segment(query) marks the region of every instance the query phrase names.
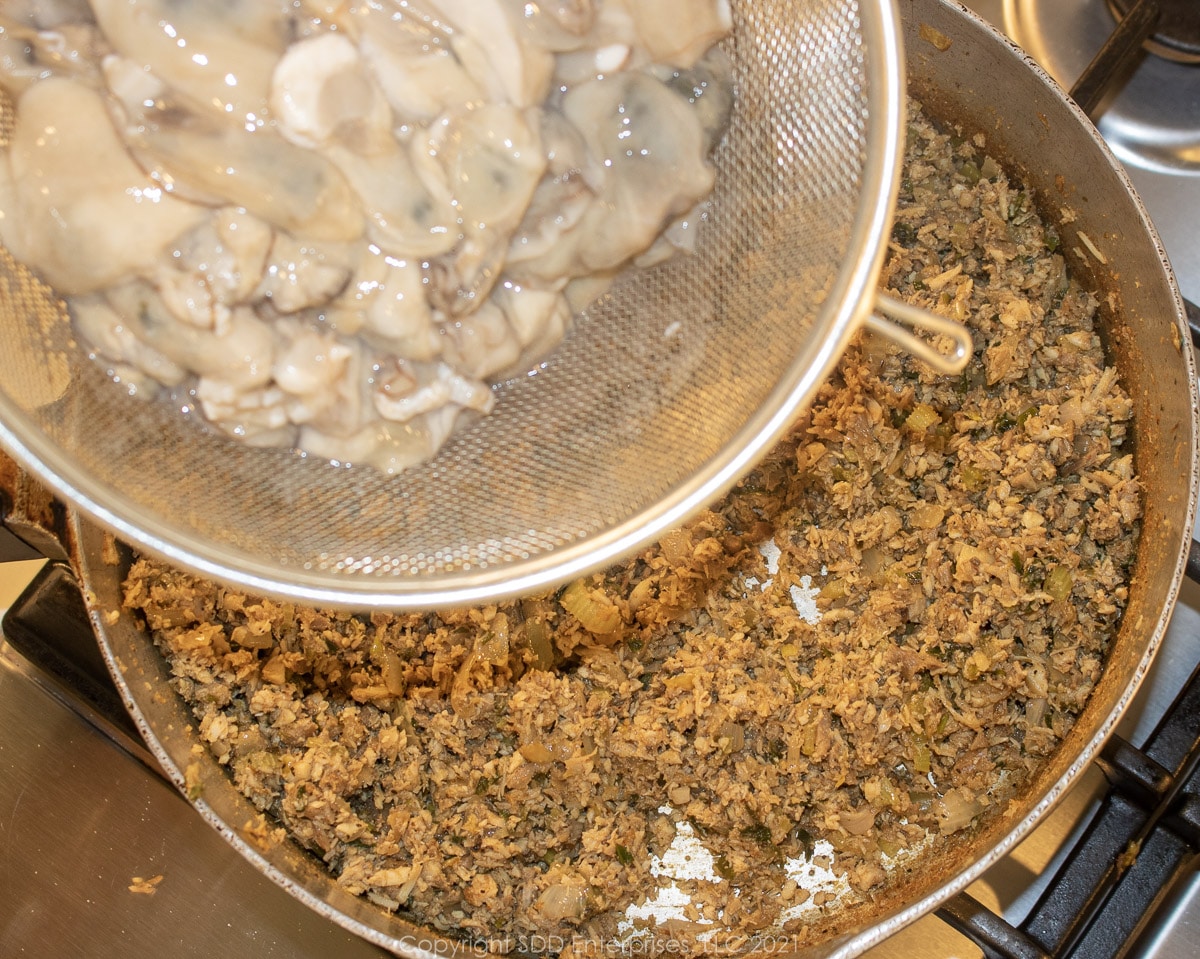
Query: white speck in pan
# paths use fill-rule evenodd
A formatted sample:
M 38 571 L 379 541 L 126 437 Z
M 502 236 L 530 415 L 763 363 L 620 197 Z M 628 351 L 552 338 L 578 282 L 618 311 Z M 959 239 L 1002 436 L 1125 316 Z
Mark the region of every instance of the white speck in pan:
M 816 602 L 816 598 L 819 593 L 819 588 L 814 588 L 812 584 L 812 577 L 808 575 L 803 575 L 800 581 L 800 585 L 791 585 L 790 594 L 800 618 L 813 625 L 817 624 L 821 618 Z
M 839 900 L 850 892 L 849 882 L 845 876 L 838 876 L 832 869 L 835 852 L 831 843 L 820 839 L 814 845 L 810 855 L 787 860 L 785 866 L 786 876 L 810 894 L 806 901 L 789 908 L 781 914 L 778 921 L 780 925 L 794 919 L 805 916 L 810 913 L 817 915 L 823 911 L 817 901 L 819 892 L 824 892 L 826 897 L 820 897 L 822 902 Z
M 759 550 L 767 564 L 767 570 L 772 576 L 777 574 L 779 570 L 779 562 L 781 555 L 781 550 L 773 539 L 760 545 Z
M 687 918 L 686 911 L 691 902 L 691 897 L 676 884 L 672 883 L 668 886 L 658 888 L 654 899 L 649 899 L 640 905 L 632 904 L 626 909 L 626 921 L 619 924 L 618 931 L 623 934 L 634 931 L 634 921 L 653 919 L 658 926 L 672 920 L 683 920 Z
M 699 880 L 718 884 L 723 880 L 715 873 L 715 856 L 701 841 L 690 822 L 679 822 L 671 844 L 661 857 L 652 857 L 650 868 L 651 874 L 657 878 L 673 880 L 670 884 L 658 888 L 653 898 L 649 898 L 640 904 L 631 904 L 626 910 L 626 919 L 618 925 L 619 934 L 636 938 L 639 933 L 635 926 L 636 921 L 652 920 L 660 926 L 671 920 L 687 920 L 687 907 L 692 903 L 691 896 L 677 885 L 678 881 Z M 658 811 L 666 816 L 672 812 L 672 806 L 660 806 Z M 693 919 L 696 924 L 711 924 L 711 920 Z
M 768 572 L 772 577 L 778 574 L 781 551 L 775 541 L 771 539 L 759 545 L 759 551 L 765 560 Z M 747 588 L 758 586 L 765 592 L 771 586 L 773 579 L 769 578 L 764 581 L 759 581 L 755 576 L 746 576 L 744 581 Z
M 655 857 L 651 860 L 650 873 L 656 877 L 665 877 L 678 880 L 698 879 L 716 883 L 723 881 L 715 872 L 715 857 L 696 835 L 693 826 L 687 822 L 679 822 L 676 827 L 676 834 L 671 844 L 662 857 Z

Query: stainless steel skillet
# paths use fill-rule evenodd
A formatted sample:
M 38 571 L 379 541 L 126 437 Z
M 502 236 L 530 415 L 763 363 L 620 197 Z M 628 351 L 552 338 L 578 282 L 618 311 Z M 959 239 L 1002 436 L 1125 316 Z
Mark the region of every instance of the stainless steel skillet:
M 1163 251 L 1140 203 L 1098 135 L 1047 76 L 995 32 L 949 0 L 902 0 L 911 89 L 935 116 L 987 134 L 989 145 L 1041 198 L 1042 212 L 1060 227 L 1072 266 L 1099 293 L 1105 342 L 1135 404 L 1135 458 L 1145 486 L 1143 535 L 1127 612 L 1104 675 L 1090 703 L 1057 753 L 1020 795 L 977 830 L 958 839 L 875 902 L 845 909 L 813 954 L 853 955 L 875 944 L 966 886 L 1019 841 L 1072 785 L 1116 725 L 1145 674 L 1166 629 L 1184 567 L 1196 507 L 1198 397 L 1183 308 Z M 262 871 L 328 918 L 387 948 L 412 957 L 453 952 L 456 946 L 345 894 L 306 853 L 287 844 L 261 849 L 242 830 L 256 814 L 205 752 L 192 753 L 196 741 L 189 714 L 167 686 L 164 665 L 146 635 L 120 610 L 121 557 L 98 531 L 75 518 L 72 522 L 72 552 L 102 645 L 124 696 L 153 750 L 182 790 L 186 766 L 196 762 L 203 791 L 194 801 L 197 810 Z M 1062 210 L 1070 209 L 1075 219 L 1065 223 Z

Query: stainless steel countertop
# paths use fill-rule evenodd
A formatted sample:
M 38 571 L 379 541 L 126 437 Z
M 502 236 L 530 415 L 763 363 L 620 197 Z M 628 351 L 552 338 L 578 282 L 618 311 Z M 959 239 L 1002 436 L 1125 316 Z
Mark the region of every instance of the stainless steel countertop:
M 0 738 L 0 957 L 39 959 L 178 957 L 290 959 L 309 956 L 376 959 L 386 954 L 313 913 L 252 868 L 192 811 L 175 789 L 105 735 L 81 721 L 20 659 L 0 644 L 0 728 L 10 733 Z M 151 880 L 161 875 L 152 895 L 129 891 L 136 878 Z

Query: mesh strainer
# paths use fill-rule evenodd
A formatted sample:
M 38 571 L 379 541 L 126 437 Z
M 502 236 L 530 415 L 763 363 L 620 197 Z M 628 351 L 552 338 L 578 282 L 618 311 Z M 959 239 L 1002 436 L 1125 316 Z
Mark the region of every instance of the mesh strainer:
M 827 375 L 850 337 L 865 321 L 920 350 L 925 342 L 870 314 L 876 306 L 917 324 L 937 319 L 876 298 L 875 285 L 890 223 L 902 143 L 903 85 L 896 10 L 891 0 L 734 0 L 735 32 L 727 44 L 735 65 L 737 97 L 730 130 L 719 151 L 717 186 L 696 253 L 628 277 L 581 317 L 567 341 L 537 372 L 498 386 L 495 411 L 454 436 L 433 461 L 392 477 L 368 468 L 339 468 L 282 450 L 248 448 L 209 431 L 170 407 L 131 400 L 87 359 L 57 298 L 7 256 L 0 263 L 0 440 L 27 467 L 71 503 L 141 548 L 213 577 L 279 596 L 353 607 L 425 608 L 493 599 L 545 588 L 620 558 L 713 501 L 768 449 Z M 937 363 L 962 365 L 970 351 L 958 327 L 947 322 L 938 332 L 958 333 L 955 361 L 925 349 Z

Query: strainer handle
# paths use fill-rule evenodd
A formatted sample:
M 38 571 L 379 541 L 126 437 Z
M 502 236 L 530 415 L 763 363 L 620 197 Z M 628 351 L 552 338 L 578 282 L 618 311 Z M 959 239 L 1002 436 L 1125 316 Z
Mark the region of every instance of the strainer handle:
M 868 329 L 888 339 L 939 372 L 949 374 L 961 372 L 971 360 L 973 353 L 973 342 L 969 329 L 960 323 L 887 295 L 881 293 L 876 296 L 875 311 L 867 316 L 866 325 Z M 938 350 L 928 341 L 917 336 L 905 326 L 947 337 L 951 341 L 952 349 L 949 353 Z

